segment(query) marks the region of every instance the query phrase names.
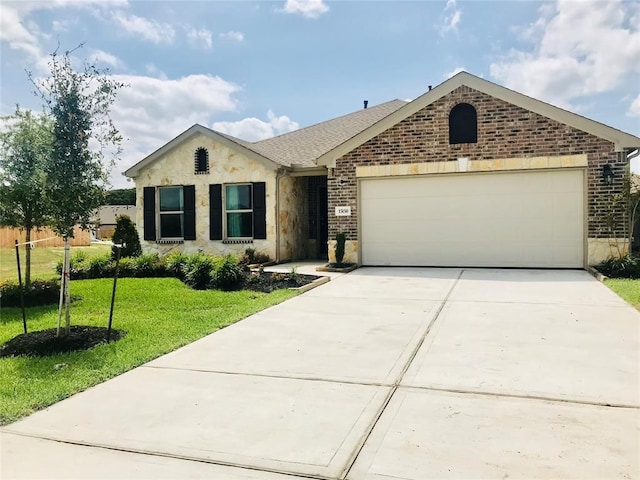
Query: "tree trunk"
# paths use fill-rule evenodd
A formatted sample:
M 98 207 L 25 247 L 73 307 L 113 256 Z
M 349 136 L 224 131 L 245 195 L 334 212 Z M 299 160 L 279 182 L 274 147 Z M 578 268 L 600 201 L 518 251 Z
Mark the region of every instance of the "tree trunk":
M 66 278 L 66 273 L 65 268 L 66 262 L 66 258 L 63 257 L 63 260 L 61 272 L 60 288 L 59 305 L 56 334 L 56 338 L 60 336 L 60 331 L 62 314 L 62 310 L 64 302 L 64 297 Z
M 26 228 L 25 245 L 25 288 L 29 289 L 31 282 L 31 248 L 30 244 L 31 238 L 31 228 Z
M 64 253 L 65 261 L 64 267 L 65 275 L 65 284 L 64 288 L 65 292 L 65 314 L 66 334 L 68 335 L 70 332 L 70 237 L 66 235 L 65 240 L 65 255 Z

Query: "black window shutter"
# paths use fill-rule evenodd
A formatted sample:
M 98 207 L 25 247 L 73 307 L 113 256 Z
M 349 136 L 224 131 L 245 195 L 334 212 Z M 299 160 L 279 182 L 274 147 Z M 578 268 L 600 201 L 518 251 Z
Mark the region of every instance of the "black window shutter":
M 195 185 L 187 185 L 183 187 L 184 213 L 184 240 L 196 240 L 196 226 L 195 203 Z
M 210 240 L 222 240 L 222 184 L 211 184 L 209 187 L 210 220 Z
M 144 236 L 144 240 L 156 241 L 156 222 L 155 199 L 155 187 L 144 187 L 143 192 L 143 200 Z
M 253 238 L 258 239 L 266 239 L 266 201 L 265 182 L 257 182 L 253 184 L 253 230 L 254 228 Z

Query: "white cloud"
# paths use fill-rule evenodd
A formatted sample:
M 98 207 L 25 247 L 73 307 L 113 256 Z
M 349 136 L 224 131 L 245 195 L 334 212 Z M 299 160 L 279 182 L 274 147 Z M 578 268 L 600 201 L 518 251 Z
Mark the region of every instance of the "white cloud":
M 640 116 L 640 94 L 638 94 L 638 95 L 632 102 L 627 112 L 627 116 Z
M 203 46 L 209 49 L 212 47 L 212 32 L 204 28 L 200 29 L 191 28 L 187 34 L 189 41 L 193 44 L 199 46 Z
M 283 9 L 284 12 L 290 14 L 299 14 L 307 18 L 317 18 L 328 11 L 329 7 L 325 4 L 323 0 L 287 0 Z
M 120 59 L 113 55 L 108 53 L 101 50 L 92 50 L 88 58 L 91 63 L 95 63 L 115 68 L 122 67 L 123 63 Z
M 456 32 L 462 16 L 462 9 L 457 6 L 456 0 L 447 0 L 445 8 L 443 12 L 443 18 L 442 23 L 440 26 L 440 34 L 444 36 L 446 34 L 452 31 Z
M 566 108 L 571 108 L 571 101 L 581 97 L 612 91 L 626 82 L 637 82 L 637 74 L 640 70 L 640 33 L 638 24 L 629 23 L 632 12 L 630 6 L 619 0 L 605 2 L 557 0 L 553 9 L 547 5 L 540 9 L 540 17 L 525 30 L 523 39 L 533 44 L 530 50 L 511 50 L 505 57 L 490 65 L 490 75 L 508 87 Z
M 276 116 L 270 109 L 267 113 L 268 122 L 253 117 L 247 118 L 234 122 L 214 122 L 211 129 L 248 141 L 257 141 L 272 137 L 281 134 L 299 129 L 299 124 L 286 116 Z
M 154 20 L 134 15 L 127 15 L 122 12 L 115 12 L 112 17 L 119 26 L 128 33 L 137 35 L 144 39 L 157 44 L 165 43 L 172 44 L 175 38 L 175 31 L 173 27 L 166 23 L 160 23 Z
M 231 31 L 227 32 L 218 34 L 220 38 L 233 40 L 235 41 L 242 42 L 244 39 L 244 34 L 240 32 L 234 31 Z
M 145 76 L 121 75 L 113 75 L 112 79 L 130 85 L 119 91 L 116 101 L 112 109 L 111 116 L 115 125 L 126 139 L 123 143 L 123 153 L 112 173 L 112 182 L 114 186 L 125 186 L 125 179 L 121 173 L 197 122 L 206 126 L 211 123 L 213 116 L 226 112 L 235 111 L 237 102 L 232 96 L 239 91 L 240 87 L 217 76 L 205 75 L 192 75 L 176 79 L 164 79 Z
M 154 77 L 158 78 L 162 80 L 166 80 L 168 78 L 167 75 L 154 64 L 150 63 L 145 65 L 145 71 L 150 75 Z
M 47 70 L 48 55 L 42 52 L 41 39 L 44 35 L 38 30 L 37 25 L 29 19 L 30 13 L 41 10 L 52 10 L 67 7 L 83 9 L 102 9 L 117 6 L 127 6 L 127 0 L 52 0 L 47 2 L 0 2 L 0 42 L 6 42 L 11 49 L 22 52 L 27 60 L 40 70 Z M 54 21 L 51 28 L 56 32 L 64 31 L 73 21 Z
M 445 80 L 450 78 L 461 72 L 465 71 L 465 68 L 463 67 L 456 67 L 451 71 L 445 74 L 444 77 Z

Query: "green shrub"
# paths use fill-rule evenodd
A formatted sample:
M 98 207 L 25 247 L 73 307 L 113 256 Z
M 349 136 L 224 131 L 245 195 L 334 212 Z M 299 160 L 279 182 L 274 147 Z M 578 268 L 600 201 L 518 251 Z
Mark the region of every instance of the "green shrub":
M 77 279 L 84 278 L 82 275 L 84 274 L 85 266 L 84 265 L 88 257 L 83 250 L 73 251 L 72 249 L 70 260 L 70 277 L 73 279 Z M 56 273 L 61 276 L 62 270 L 63 259 L 59 259 L 56 265 Z
M 237 259 L 231 255 L 227 255 L 224 259 L 218 266 L 213 276 L 213 287 L 225 290 L 235 290 L 240 288 L 244 281 L 243 267 L 237 263 Z
M 135 269 L 134 277 L 152 277 L 163 276 L 165 270 L 164 265 L 157 253 L 146 253 L 148 254 L 143 254 L 134 259 Z
M 184 280 L 184 276 L 186 268 L 185 267 L 190 256 L 180 251 L 176 251 L 171 253 L 163 258 L 164 266 L 165 271 L 170 275 L 180 279 L 180 280 Z
M 256 250 L 253 248 L 246 248 L 244 253 L 240 258 L 239 263 L 244 265 L 248 265 L 256 263 L 255 262 L 255 258 Z
M 118 277 L 135 277 L 137 273 L 137 259 L 133 257 L 127 257 L 120 259 L 118 270 L 119 268 Z
M 23 285 L 25 307 L 29 307 L 55 304 L 59 302 L 60 288 L 58 280 L 42 281 L 44 280 L 34 280 L 28 289 Z M 0 286 L 0 304 L 3 308 L 14 307 L 20 307 L 20 288 L 19 284 L 12 282 L 3 282 Z
M 120 257 L 137 257 L 141 255 L 142 251 L 138 234 L 135 225 L 128 215 L 118 215 L 116 218 L 116 228 L 115 228 L 112 240 L 114 244 L 125 244 L 120 250 Z M 112 248 L 112 258 L 115 259 L 118 248 L 114 245 Z
M 335 253 L 336 263 L 339 264 L 343 262 L 345 250 L 346 236 L 345 232 L 341 232 L 336 235 L 336 248 Z
M 270 262 L 271 260 L 268 254 L 264 253 L 258 252 L 253 248 L 246 248 L 244 254 L 240 258 L 238 263 L 242 265 L 264 264 Z
M 82 263 L 84 273 L 83 278 L 88 278 L 92 279 L 108 277 L 109 276 L 113 276 L 114 270 L 114 265 L 109 254 L 106 255 L 94 257 Z
M 607 276 L 613 278 L 631 278 L 633 279 L 640 278 L 640 258 L 633 254 L 628 254 L 621 257 L 612 257 L 596 267 L 598 271 Z
M 201 253 L 195 253 L 187 258 L 183 268 L 184 283 L 192 288 L 200 290 L 210 288 L 212 279 L 212 272 L 214 268 L 214 262 L 212 257 Z

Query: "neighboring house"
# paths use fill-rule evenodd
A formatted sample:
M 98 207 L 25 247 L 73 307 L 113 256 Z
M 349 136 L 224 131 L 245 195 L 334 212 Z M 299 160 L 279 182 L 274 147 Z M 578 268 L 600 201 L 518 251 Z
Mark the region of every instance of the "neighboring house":
M 96 237 L 99 239 L 112 237 L 116 226 L 116 217 L 122 215 L 126 215 L 130 217 L 135 224 L 136 217 L 136 205 L 104 205 L 99 208 L 95 222 L 97 227 Z
M 195 125 L 126 171 L 126 175 L 135 179 L 137 191 L 137 222 L 145 250 L 163 252 L 176 249 L 239 253 L 249 246 L 276 259 L 333 258 L 334 238 L 339 231 L 348 234 L 345 260 L 367 265 L 538 267 L 577 267 L 597 263 L 610 255 L 610 243 L 626 239 L 624 214 L 612 201 L 612 196 L 622 191 L 629 157 L 640 147 L 639 138 L 462 72 L 410 102 L 396 100 L 259 142 L 248 142 Z

